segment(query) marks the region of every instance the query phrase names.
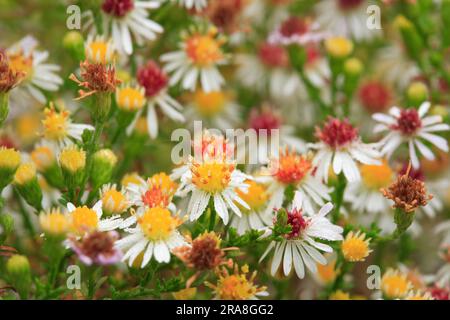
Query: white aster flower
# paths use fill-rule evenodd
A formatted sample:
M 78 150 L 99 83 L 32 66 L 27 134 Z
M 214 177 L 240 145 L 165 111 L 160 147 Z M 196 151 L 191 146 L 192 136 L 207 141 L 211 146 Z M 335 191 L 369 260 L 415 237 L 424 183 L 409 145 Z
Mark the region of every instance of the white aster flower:
M 317 264 L 325 265 L 327 260 L 320 251 L 331 253 L 333 250 L 331 246 L 317 241 L 318 239 L 330 241 L 339 241 L 343 240 L 342 231 L 342 227 L 333 224 L 325 217 L 333 208 L 332 204 L 328 203 L 321 208 L 318 213 L 308 216 L 302 215 L 302 197 L 296 192 L 292 210 L 287 212 L 288 216 L 288 224 L 292 227 L 292 231 L 280 242 L 272 241 L 259 261 L 264 259 L 271 250 L 274 249 L 273 259 L 271 265 L 271 274 L 275 275 L 282 262 L 284 275 L 289 275 L 293 266 L 298 277 L 302 279 L 305 275 L 305 267 L 313 273 L 317 272 Z
M 158 263 L 166 263 L 170 262 L 170 255 L 172 250 L 177 247 L 188 245 L 183 236 L 179 233 L 178 228 L 182 221 L 176 216 L 171 213 L 168 209 L 159 207 L 147 208 L 142 207 L 137 210 L 135 221 L 137 226 L 124 229 L 129 234 L 116 242 L 115 246 L 124 252 L 123 261 L 128 261 L 128 265 L 132 266 L 138 256 L 143 253 L 140 267 L 143 268 L 148 264 L 153 256 Z M 124 227 L 129 224 L 121 226 Z
M 200 81 L 202 90 L 206 92 L 214 91 L 218 91 L 225 82 L 217 67 L 227 63 L 227 59 L 222 50 L 222 46 L 225 41 L 223 37 L 219 35 L 216 28 L 212 27 L 206 33 L 199 30 L 192 30 L 188 33 L 183 35 L 182 40 L 179 46 L 180 50 L 161 55 L 161 61 L 165 62 L 164 70 L 172 75 L 168 84 L 173 85 L 180 83 L 183 89 L 187 89 L 193 92 L 197 87 L 197 82 Z
M 313 160 L 313 165 L 318 167 L 316 173 L 319 178 L 324 178 L 327 182 L 329 173 L 330 165 L 337 176 L 342 172 L 349 182 L 354 182 L 360 180 L 360 173 L 356 161 L 365 164 L 370 164 L 374 165 L 379 164 L 380 153 L 376 149 L 376 144 L 366 144 L 362 142 L 357 129 L 352 126 L 346 119 L 342 121 L 338 119 L 330 117 L 321 130 L 317 127 L 316 135 L 320 142 L 308 145 L 313 149 L 317 150 Z
M 238 189 L 236 191 L 238 195 L 249 207 L 249 209 L 240 206 L 242 216 L 233 215 L 231 219 L 231 227 L 235 228 L 240 236 L 241 235 L 250 230 L 260 230 L 266 226 L 272 225 L 272 220 L 273 216 L 271 212 L 269 213 L 265 210 L 267 201 L 271 195 L 267 192 L 267 186 L 253 180 L 246 180 L 245 183 L 249 185 L 247 192 L 243 192 Z
M 149 136 L 153 139 L 157 137 L 158 131 L 158 119 L 156 111 L 156 107 L 159 107 L 162 112 L 172 120 L 184 123 L 185 119 L 182 113 L 182 107 L 180 103 L 169 95 L 168 90 L 168 79 L 165 73 L 154 61 L 150 60 L 143 66 L 138 69 L 137 76 L 138 83 L 145 89 L 145 96 L 147 100 L 147 128 L 149 132 Z M 131 132 L 135 122 L 141 115 L 142 109 L 138 111 L 132 124 L 126 131 Z
M 270 197 L 267 206 L 267 212 L 271 213 L 274 209 L 278 209 L 282 207 L 285 196 L 285 189 L 293 185 L 295 191 L 303 198 L 303 208 L 307 214 L 314 214 L 316 206 L 323 206 L 326 201 L 331 201 L 330 194 L 331 190 L 313 175 L 314 169 L 310 155 L 301 155 L 294 151 L 290 151 L 287 147 L 285 150 L 280 152 L 278 158 L 272 158 L 267 171 L 270 184 L 268 190 Z
M 385 114 L 377 113 L 372 116 L 374 120 L 381 122 L 374 127 L 374 132 L 378 133 L 386 131 L 390 132 L 380 141 L 381 146 L 381 154 L 390 157 L 399 146 L 404 142 L 408 143 L 410 159 L 414 168 L 419 168 L 420 164 L 416 149 L 427 159 L 432 160 L 436 159 L 433 153 L 422 141 L 430 143 L 443 151 L 448 152 L 449 150 L 447 141 L 443 138 L 434 134 L 434 132 L 450 131 L 450 126 L 446 124 L 442 123 L 442 117 L 438 115 L 425 116 L 431 105 L 428 101 L 421 104 L 418 110 L 412 108 L 408 109 L 401 109 L 397 107 L 393 107 L 389 110 L 389 114 Z
M 334 35 L 338 36 L 351 37 L 358 41 L 370 41 L 382 35 L 381 29 L 367 27 L 368 14 L 367 9 L 370 5 L 375 4 L 371 1 L 361 0 L 328 0 L 326 1 L 320 1 L 315 7 L 317 14 L 317 21 L 320 25 L 322 29 Z
M 84 206 L 77 207 L 73 204 L 69 202 L 67 205 L 68 213 L 67 215 L 70 226 L 70 231 L 78 236 L 82 236 L 87 233 L 94 231 L 111 231 L 118 228 L 122 225 L 123 221 L 120 217 L 116 215 L 106 219 L 102 219 L 103 214 L 102 205 L 102 201 L 100 200 L 91 208 Z
M 247 175 L 236 169 L 235 161 L 231 160 L 229 156 L 223 149 L 227 150 L 227 140 L 207 135 L 208 142 L 205 146 L 203 143 L 198 151 L 194 144 L 194 151 L 199 153 L 200 157 L 191 158 L 188 165 L 188 170 L 184 170 L 181 180 L 180 188 L 177 193 L 181 196 L 185 196 L 192 192 L 187 211 L 191 221 L 197 220 L 205 211 L 211 199 L 215 210 L 226 225 L 229 220 L 228 207 L 238 216 L 242 216 L 241 209 L 235 204 L 238 204 L 246 209 L 250 209 L 248 205 L 240 198 L 236 190 L 239 189 L 243 192 L 247 192 L 249 186 L 244 181 L 251 178 Z
M 50 106 L 44 110 L 44 119 L 42 120 L 43 126 L 43 138 L 57 150 L 69 145 L 72 144 L 72 140 L 81 141 L 84 130 L 88 130 L 93 131 L 94 129 L 93 125 L 71 123 L 70 112 L 66 110 L 57 111 L 51 103 Z
M 111 35 L 115 46 L 119 52 L 129 55 L 133 54 L 133 48 L 132 35 L 138 45 L 143 45 L 145 41 L 152 41 L 156 39 L 157 34 L 163 32 L 163 28 L 157 23 L 148 18 L 148 9 L 157 9 L 160 5 L 160 1 L 154 1 L 117 0 L 104 0 L 101 6 L 104 16 L 104 28 L 106 35 Z

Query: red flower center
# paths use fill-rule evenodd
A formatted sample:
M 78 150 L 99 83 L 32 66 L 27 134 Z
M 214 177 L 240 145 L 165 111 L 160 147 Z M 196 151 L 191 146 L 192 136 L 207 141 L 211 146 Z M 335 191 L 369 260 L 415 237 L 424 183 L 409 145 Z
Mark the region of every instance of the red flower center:
M 342 121 L 338 119 L 330 117 L 328 121 L 322 129 L 316 127 L 316 137 L 326 144 L 334 149 L 344 146 L 349 143 L 355 140 L 358 136 L 358 130 L 349 123 L 347 119 Z
M 141 86 L 145 88 L 145 92 L 147 97 L 153 97 L 157 95 L 160 91 L 166 87 L 168 80 L 167 75 L 162 70 L 155 62 L 151 60 L 144 66 L 140 68 L 137 73 L 137 78 L 138 82 Z
M 133 0 L 105 0 L 102 5 L 102 10 L 106 13 L 112 15 L 116 17 L 123 17 L 134 8 L 134 4 Z
M 305 20 L 302 19 L 298 17 L 290 17 L 284 22 L 283 23 L 280 28 L 280 32 L 282 35 L 286 37 L 290 37 L 294 35 L 301 35 L 307 32 L 308 30 L 308 25 Z
M 250 128 L 256 130 L 259 134 L 259 130 L 263 130 L 263 129 L 267 130 L 267 134 L 270 135 L 272 129 L 279 129 L 281 125 L 281 118 L 270 110 L 264 110 L 259 113 L 257 109 L 253 109 L 250 114 L 249 123 Z
M 284 48 L 280 46 L 274 45 L 267 43 L 263 43 L 259 48 L 258 53 L 259 57 L 264 65 L 271 67 L 284 67 L 288 66 L 289 61 L 288 56 Z
M 153 186 L 155 187 L 150 187 L 142 196 L 141 198 L 144 205 L 149 207 L 151 208 L 159 206 L 165 207 L 169 205 L 170 203 L 170 197 L 159 187 Z
M 287 212 L 288 218 L 287 222 L 291 227 L 292 229 L 290 233 L 286 235 L 287 239 L 295 239 L 301 236 L 302 231 L 306 228 L 308 224 L 307 220 L 303 217 L 302 212 L 302 210 L 296 209 L 291 210 L 293 211 Z
M 338 0 L 338 6 L 343 10 L 351 10 L 356 8 L 362 4 L 364 0 Z
M 408 136 L 414 134 L 422 125 L 418 112 L 414 109 L 408 109 L 406 110 L 401 110 L 401 112 L 399 118 L 397 118 L 397 123 L 391 126 L 392 129 L 400 131 L 402 134 Z
M 377 81 L 371 81 L 362 85 L 359 90 L 359 98 L 361 102 L 365 108 L 372 112 L 380 112 L 385 110 L 389 106 L 391 99 L 391 94 L 389 90 L 386 86 L 381 83 Z

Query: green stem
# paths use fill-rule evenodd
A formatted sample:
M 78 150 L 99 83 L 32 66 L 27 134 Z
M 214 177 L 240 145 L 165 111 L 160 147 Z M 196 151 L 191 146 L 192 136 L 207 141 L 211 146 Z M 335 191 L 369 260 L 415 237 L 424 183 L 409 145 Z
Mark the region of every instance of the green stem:
M 333 198 L 335 205 L 334 211 L 333 212 L 332 219 L 333 223 L 337 223 L 339 221 L 340 217 L 340 209 L 342 205 L 344 196 L 344 194 L 347 182 L 342 172 L 338 176 L 337 186 L 336 187 Z
M 214 230 L 214 228 L 216 220 L 216 210 L 212 209 L 210 211 L 210 217 L 208 231 L 210 231 Z

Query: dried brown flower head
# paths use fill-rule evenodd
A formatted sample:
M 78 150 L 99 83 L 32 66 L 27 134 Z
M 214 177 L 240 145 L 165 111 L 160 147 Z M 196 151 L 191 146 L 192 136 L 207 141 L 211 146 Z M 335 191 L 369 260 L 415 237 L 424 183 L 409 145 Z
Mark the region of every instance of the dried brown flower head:
M 69 78 L 77 83 L 81 87 L 85 87 L 86 91 L 82 89 L 79 90 L 79 97 L 76 99 L 81 99 L 96 93 L 114 93 L 117 85 L 121 83 L 121 81 L 115 77 L 115 68 L 112 66 L 107 66 L 100 63 L 91 63 L 86 60 L 86 61 L 80 63 L 81 76 L 81 80 L 77 78 L 74 74 L 71 74 Z
M 3 93 L 9 92 L 12 89 L 22 80 L 26 73 L 19 71 L 14 71 L 11 67 L 9 63 L 8 59 L 5 53 L 0 51 L 0 92 Z
M 221 240 L 213 231 L 208 233 L 204 233 L 193 240 L 191 246 L 187 246 L 176 248 L 174 253 L 188 266 L 199 271 L 213 269 L 227 262 L 224 258 L 225 254 L 224 250 L 229 250 L 234 248 L 221 249 L 220 244 Z
M 418 179 L 416 179 L 410 176 L 410 166 L 404 175 L 398 176 L 397 180 L 392 183 L 387 189 L 381 189 L 382 194 L 387 198 L 393 200 L 394 202 L 393 208 L 401 209 L 406 212 L 412 212 L 416 210 L 419 206 L 425 206 L 428 202 L 433 197 L 431 194 L 427 194 L 424 182 Z
M 239 16 L 241 12 L 245 5 L 245 1 L 241 0 L 214 0 L 209 2 L 208 7 L 205 9 L 204 13 L 209 20 L 217 27 L 224 32 L 231 33 L 237 31 L 239 28 Z

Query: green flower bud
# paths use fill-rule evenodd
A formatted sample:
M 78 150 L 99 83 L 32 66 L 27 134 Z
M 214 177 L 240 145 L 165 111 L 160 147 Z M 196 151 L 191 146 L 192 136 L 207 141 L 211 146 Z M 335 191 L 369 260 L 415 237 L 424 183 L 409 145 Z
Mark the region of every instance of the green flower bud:
M 96 152 L 93 156 L 91 182 L 94 190 L 98 189 L 101 185 L 108 183 L 111 179 L 112 174 L 115 166 L 117 162 L 117 158 L 115 154 L 109 149 L 101 149 Z
M 3 234 L 7 235 L 12 233 L 14 230 L 14 221 L 13 217 L 9 214 L 0 214 L 0 225 L 2 226 L 3 230 Z
M 14 184 L 16 188 L 19 193 L 25 200 L 28 204 L 35 208 L 39 210 L 42 208 L 42 197 L 43 197 L 41 188 L 37 179 L 35 166 L 31 163 L 25 163 L 20 165 L 15 174 L 14 179 Z
M 63 47 L 68 50 L 75 59 L 80 61 L 84 60 L 84 41 L 83 37 L 81 33 L 77 31 L 69 31 L 64 35 L 63 40 Z
M 80 186 L 83 181 L 85 173 L 86 161 L 86 152 L 76 146 L 70 146 L 63 149 L 59 157 L 59 160 L 63 175 L 65 181 L 69 190 L 73 190 L 77 187 Z
M 420 104 L 428 99 L 428 94 L 429 92 L 427 87 L 424 83 L 420 82 L 414 82 L 408 87 L 407 92 L 407 96 L 409 103 L 413 106 L 419 106 Z

